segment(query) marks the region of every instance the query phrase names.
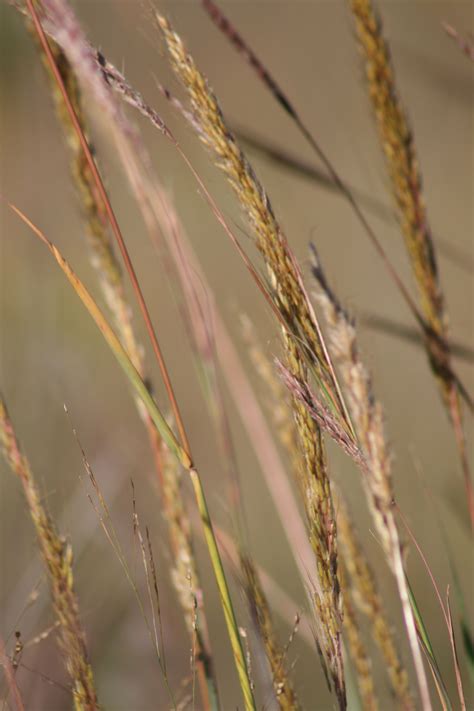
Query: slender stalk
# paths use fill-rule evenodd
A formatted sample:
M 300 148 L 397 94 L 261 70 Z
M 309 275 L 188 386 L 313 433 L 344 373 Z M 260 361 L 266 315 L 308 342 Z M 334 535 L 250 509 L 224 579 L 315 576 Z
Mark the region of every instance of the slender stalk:
M 49 77 L 58 117 L 71 153 L 71 172 L 85 218 L 87 239 L 92 259 L 105 300 L 114 318 L 118 334 L 142 380 L 152 385 L 145 368 L 144 352 L 136 337 L 132 320 L 132 312 L 125 293 L 122 270 L 114 253 L 108 230 L 108 222 L 105 208 L 98 195 L 94 179 L 65 103 L 40 44 L 39 48 Z M 186 561 L 188 567 L 184 575 L 190 574 L 194 591 L 201 588 L 193 548 L 191 532 L 179 485 L 170 480 L 179 477 L 179 469 L 168 455 L 148 412 L 143 408 L 140 398 L 136 397 L 138 412 L 146 428 L 152 451 L 165 518 L 168 525 L 169 543 L 174 560 Z M 179 594 L 181 589 L 176 585 L 180 603 L 183 607 L 188 631 L 196 646 L 196 668 L 203 705 L 207 711 L 219 708 L 216 682 L 207 630 L 207 623 L 202 595 L 198 595 L 198 609 L 195 613 L 196 621 L 187 614 L 189 606 L 188 597 Z M 89 136 L 78 78 L 63 49 L 53 41 L 51 47 L 55 61 L 85 137 Z M 173 525 L 176 520 L 179 524 Z
M 125 349 L 88 291 L 58 250 L 46 237 L 43 232 L 26 217 L 16 206 L 9 206 L 45 245 L 51 253 L 92 317 L 128 378 L 135 391 L 140 397 L 159 433 L 167 445 L 190 475 L 197 503 L 220 596 L 245 704 L 246 711 L 256 711 L 252 688 L 229 590 L 217 545 L 200 477 L 188 453 L 176 438 L 139 375 Z
M 402 545 L 394 513 L 393 503 L 395 499 L 389 449 L 385 433 L 384 419 L 381 405 L 375 398 L 370 375 L 361 358 L 355 326 L 341 305 L 330 287 L 314 250 L 313 274 L 319 286 L 318 298 L 326 318 L 333 352 L 340 368 L 357 436 L 356 444 L 362 457 L 358 460 L 369 505 L 385 555 L 396 581 L 417 678 L 423 708 L 431 711 L 431 701 L 420 646 L 418 642 L 417 629 L 403 562 Z M 315 414 L 320 410 L 315 402 Z
M 342 420 L 346 417 L 346 408 L 324 343 L 316 316 L 305 291 L 301 274 L 286 237 L 278 222 L 267 194 L 226 123 L 217 99 L 178 35 L 162 15 L 154 13 L 163 37 L 172 67 L 188 94 L 194 113 L 193 125 L 200 139 L 214 154 L 217 164 L 226 175 L 254 232 L 256 245 L 264 260 L 272 299 L 284 321 L 282 336 L 288 367 L 297 379 L 304 383 L 308 374 L 308 360 L 332 407 L 340 411 Z M 293 404 L 297 425 L 302 469 L 306 478 L 304 502 L 307 517 L 309 537 L 315 554 L 317 574 L 317 585 L 314 595 L 314 607 L 319 641 L 340 708 L 346 708 L 346 700 L 340 632 L 341 622 L 340 586 L 337 577 L 337 539 L 333 507 L 324 445 L 320 430 L 303 405 L 295 397 Z
M 338 525 L 341 547 L 347 571 L 348 581 L 355 602 L 359 601 L 360 610 L 370 620 L 372 635 L 380 651 L 386 668 L 393 694 L 397 701 L 398 706 L 405 711 L 414 711 L 414 701 L 410 691 L 408 675 L 397 648 L 394 635 L 380 596 L 375 578 L 363 549 L 358 539 L 345 502 L 338 491 Z
M 19 478 L 35 530 L 41 555 L 47 572 L 54 611 L 60 626 L 60 644 L 65 663 L 72 685 L 72 692 L 75 711 L 98 711 L 99 707 L 92 668 L 89 660 L 85 634 L 80 619 L 78 601 L 74 585 L 72 547 L 57 531 L 50 517 L 44 507 L 28 460 L 21 449 L 3 399 L 0 394 L 0 444 L 6 461 L 15 475 Z
M 168 395 L 182 443 L 183 443 L 185 450 L 189 451 L 189 444 L 175 395 L 144 297 L 117 220 L 87 141 L 59 71 L 56 65 L 55 60 L 32 0 L 25 0 L 40 41 L 74 127 L 78 137 L 101 199 L 103 203 L 114 235 L 116 239 L 134 290 L 152 345 Z
M 437 264 L 436 248 L 431 231 L 423 191 L 422 176 L 413 133 L 405 110 L 400 99 L 389 45 L 383 33 L 381 20 L 371 0 L 349 0 L 361 51 L 364 57 L 368 89 L 396 205 L 400 224 L 418 291 L 421 312 L 425 325 L 425 348 L 447 412 L 452 424 L 461 464 L 471 525 L 474 530 L 474 492 L 464 439 L 460 397 L 464 396 L 472 410 L 472 401 L 453 372 L 445 300 Z

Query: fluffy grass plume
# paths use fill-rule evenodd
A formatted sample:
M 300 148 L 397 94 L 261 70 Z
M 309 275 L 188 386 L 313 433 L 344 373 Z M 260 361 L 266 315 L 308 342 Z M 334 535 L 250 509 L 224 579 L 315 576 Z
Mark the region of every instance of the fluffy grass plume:
M 274 300 L 287 325 L 283 330 L 284 347 L 289 370 L 299 380 L 304 383 L 308 376 L 305 349 L 300 347 L 300 339 L 305 343 L 318 375 L 328 388 L 334 387 L 333 378 L 312 310 L 302 286 L 302 280 L 284 235 L 278 223 L 266 193 L 226 124 L 216 98 L 177 34 L 166 19 L 157 13 L 156 17 L 163 35 L 173 69 L 188 92 L 200 138 L 216 157 L 219 167 L 225 172 L 256 235 L 256 244 L 265 261 Z M 340 706 L 345 707 L 345 692 L 341 644 L 341 600 L 339 583 L 337 579 L 337 552 L 335 520 L 323 442 L 319 429 L 303 404 L 295 398 L 294 407 L 305 474 L 305 504 L 311 543 L 315 552 L 319 585 L 315 595 L 316 613 L 321 625 L 320 643 L 328 664 Z
M 379 705 L 376 694 L 371 662 L 365 645 L 362 636 L 359 624 L 354 606 L 352 602 L 344 562 L 340 567 L 341 588 L 343 592 L 344 608 L 344 616 L 343 620 L 345 635 L 348 647 L 357 681 L 360 697 L 364 711 L 378 711 Z
M 436 376 L 444 403 L 452 421 L 461 458 L 471 524 L 474 526 L 474 493 L 466 454 L 458 389 L 460 385 L 453 373 L 448 336 L 448 322 L 440 279 L 435 248 L 423 193 L 422 177 L 413 134 L 405 109 L 400 98 L 389 46 L 383 34 L 381 20 L 371 0 L 348 0 L 354 17 L 357 35 L 364 60 L 369 93 L 387 165 L 402 231 L 418 290 L 422 313 L 427 327 L 425 334 L 427 351 L 432 369 Z
M 281 646 L 276 635 L 269 605 L 261 584 L 259 575 L 251 556 L 240 554 L 240 563 L 244 577 L 244 585 L 253 620 L 263 645 L 270 668 L 275 696 L 279 707 L 283 711 L 296 711 L 300 708 L 292 682 L 290 678 L 285 657 L 286 651 Z
M 71 172 L 84 217 L 92 262 L 96 270 L 99 283 L 123 344 L 134 366 L 144 381 L 150 382 L 145 369 L 143 350 L 135 335 L 131 316 L 132 310 L 125 293 L 122 270 L 114 252 L 109 233 L 107 212 L 96 186 L 95 181 L 62 94 L 58 87 L 42 47 L 38 44 L 49 79 L 56 109 L 71 155 Z M 163 495 L 161 499 L 168 530 L 169 541 L 174 560 L 181 561 L 177 569 L 187 565 L 186 575 L 190 576 L 193 590 L 201 590 L 192 542 L 192 536 L 181 494 L 179 483 L 179 467 L 173 466 L 173 462 L 140 398 L 135 397 L 140 415 L 146 427 L 153 452 L 159 485 Z M 206 708 L 218 708 L 217 685 L 214 677 L 211 653 L 206 631 L 207 626 L 202 596 L 198 596 L 200 601 L 199 630 L 195 631 L 189 619 L 189 600 L 181 594 L 182 586 L 177 584 L 178 596 L 183 608 L 188 630 L 196 645 L 196 664 L 203 702 Z M 83 108 L 82 94 L 76 74 L 66 55 L 56 42 L 51 41 L 51 47 L 56 65 L 86 139 L 89 133 Z M 177 478 L 176 482 L 170 481 L 173 477 Z
M 263 707 L 299 709 L 307 692 L 310 706 L 324 704 L 315 671 L 309 691 L 297 686 L 287 654 L 297 634 L 308 646 L 306 663 L 316 665 L 318 651 L 335 707 L 376 710 L 390 704 L 406 711 L 419 707 L 431 711 L 430 691 L 437 691 L 443 710 L 455 708 L 449 697 L 456 682 L 461 708 L 467 708 L 461 672 L 469 654 L 469 629 L 463 657 L 458 657 L 455 635 L 457 620 L 451 617 L 448 589 L 445 601 L 411 529 L 406 527 L 436 590 L 448 632 L 454 673 L 446 685 L 424 622 L 424 605 L 419 606 L 405 569 L 407 547 L 401 540 L 399 524 L 406 521 L 394 498 L 393 466 L 381 407 L 359 350 L 356 326 L 333 293 L 316 258 L 313 271 L 320 291 L 313 304 L 274 205 L 239 144 L 241 135 L 232 133 L 208 82 L 167 20 L 152 10 L 163 37 L 167 57 L 186 93 L 183 101 L 158 82 L 158 92 L 198 136 L 233 189 L 256 248 L 247 253 L 191 158 L 156 109 L 100 51 L 89 43 L 68 0 L 17 0 L 12 4 L 31 19 L 50 78 L 51 90 L 69 150 L 73 179 L 86 226 L 87 241 L 107 309 L 105 315 L 56 247 L 19 209 L 9 205 L 47 247 L 88 310 L 123 369 L 149 435 L 157 477 L 156 512 L 164 517 L 164 561 L 178 601 L 177 614 L 188 634 L 174 638 L 165 658 L 161 616 L 169 599 L 160 595 L 153 546 L 148 527 L 141 529 L 133 493 L 134 548 L 142 558 L 153 626 L 125 562 L 123 567 L 146 621 L 174 708 L 202 707 L 204 711 L 220 711 L 216 674 L 223 699 L 239 690 L 222 672 L 231 661 L 230 648 L 213 669 L 206 616 L 216 625 L 225 619 L 245 711 Z M 358 205 L 363 195 L 340 176 L 274 76 L 254 52 L 212 0 L 202 0 L 202 5 L 303 134 L 327 170 L 325 181 L 349 201 L 416 319 L 418 344 L 426 349 L 455 432 L 473 518 L 474 512 L 464 438 L 461 399 L 473 403 L 452 367 L 455 347 L 448 340 L 447 321 L 413 140 L 396 86 L 388 48 L 379 23 L 357 32 L 364 53 L 369 39 L 384 62 L 367 73 L 386 105 L 375 107 L 399 215 L 415 275 L 421 306 L 405 286 Z M 155 174 L 154 159 L 128 115 L 129 105 L 159 131 L 150 135 L 155 150 L 165 142 L 192 177 L 202 198 L 239 253 L 281 328 L 281 343 L 270 341 L 276 360 L 249 334 L 251 357 L 271 399 L 266 420 L 240 360 L 169 193 Z M 156 277 L 167 281 L 185 336 L 179 355 L 195 365 L 212 424 L 208 435 L 233 537 L 212 520 L 180 407 L 143 292 L 108 193 L 96 151 L 91 148 L 89 118 L 101 125 L 100 142 L 109 142 L 120 162 L 158 258 Z M 76 709 L 98 708 L 97 701 L 84 698 L 88 659 L 75 598 L 62 605 L 72 578 L 71 549 L 54 530 L 1 400 L 0 431 L 9 464 L 20 462 L 20 477 L 38 536 L 38 546 L 50 579 L 59 640 L 71 679 Z M 334 488 L 324 442 L 329 435 L 359 468 L 376 535 L 391 571 L 386 584 L 397 589 L 412 655 L 405 669 L 367 557 L 357 537 L 342 493 Z M 252 478 L 256 463 L 263 475 L 289 547 L 287 563 L 299 571 L 288 595 L 252 555 L 252 520 L 246 521 L 246 492 L 259 490 Z M 20 639 L 10 657 L 0 641 L 9 704 L 22 709 L 27 682 L 22 648 L 46 639 L 49 632 L 41 632 L 31 641 Z M 200 580 L 193 542 L 192 513 L 181 493 L 189 478 L 220 596 L 211 609 L 207 593 L 214 580 Z M 120 260 L 113 253 L 117 240 L 157 361 L 145 366 L 145 351 L 137 339 Z M 222 560 L 223 551 L 247 602 L 254 634 L 248 634 L 249 617 L 236 618 Z M 158 364 L 169 403 L 160 408 L 150 376 Z M 286 644 L 281 644 L 272 619 L 276 612 L 292 630 Z M 222 373 L 246 434 L 233 442 L 235 413 L 221 379 Z M 358 24 L 373 8 L 369 1 L 349 0 Z M 31 564 L 14 586 L 12 600 L 34 573 Z M 420 696 L 413 695 L 407 679 L 415 670 Z M 372 316 L 394 335 L 398 330 L 378 313 Z M 68 224 L 60 198 L 53 203 L 64 226 Z M 143 690 L 154 677 L 143 668 Z M 74 630 L 79 641 L 65 637 L 63 627 Z M 327 320 L 324 332 L 317 321 L 321 311 Z M 105 683 L 100 698 L 116 691 Z M 252 500 L 248 509 L 259 511 L 260 501 Z M 448 647 L 436 651 L 444 663 Z M 207 453 L 201 439 L 195 451 Z M 92 528 L 81 542 L 93 540 Z M 132 681 L 142 689 L 141 675 Z M 214 478 L 208 489 L 215 498 Z M 120 495 L 120 477 L 113 483 Z M 31 613 L 39 622 L 40 610 Z
M 126 351 L 105 317 L 84 285 L 56 247 L 46 237 L 42 231 L 17 208 L 10 204 L 11 208 L 47 248 L 67 278 L 98 327 L 130 383 L 136 395 L 140 397 L 160 435 L 180 464 L 188 471 L 192 486 L 220 596 L 222 607 L 246 708 L 251 711 L 256 708 L 250 677 L 225 572 L 218 547 L 200 475 L 192 461 L 190 454 L 179 442 L 132 363 Z
M 397 584 L 420 691 L 421 701 L 424 709 L 431 709 L 430 697 L 419 644 L 417 637 L 417 625 L 410 600 L 410 593 L 405 575 L 402 546 L 393 505 L 395 501 L 390 453 L 385 433 L 383 412 L 380 402 L 375 398 L 370 375 L 361 359 L 355 326 L 338 301 L 327 281 L 315 251 L 312 272 L 319 287 L 318 298 L 326 319 L 332 349 L 342 377 L 356 437 L 355 443 L 360 450 L 362 459 L 359 463 L 369 506 L 373 517 L 377 534 Z
M 60 625 L 60 645 L 72 686 L 73 701 L 76 711 L 95 711 L 99 709 L 92 668 L 89 661 L 85 634 L 80 621 L 78 599 L 74 588 L 73 569 L 73 555 L 71 545 L 58 534 L 52 521 L 43 505 L 27 458 L 21 450 L 3 398 L 0 395 L 0 442 L 5 459 L 13 472 L 19 478 L 36 533 L 38 544 L 48 577 L 54 611 Z
M 399 707 L 405 711 L 415 711 L 414 701 L 410 691 L 408 675 L 397 648 L 393 631 L 389 622 L 378 590 L 376 581 L 365 554 L 359 542 L 345 502 L 339 492 L 337 504 L 339 541 L 345 565 L 345 590 L 347 594 L 345 600 L 351 593 L 357 606 L 370 622 L 372 635 L 381 653 L 390 682 L 393 694 Z

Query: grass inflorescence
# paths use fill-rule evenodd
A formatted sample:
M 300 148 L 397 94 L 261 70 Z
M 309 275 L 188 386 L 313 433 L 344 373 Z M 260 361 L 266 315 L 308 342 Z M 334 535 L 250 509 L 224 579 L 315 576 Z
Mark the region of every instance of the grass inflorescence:
M 160 104 L 157 108 L 86 36 L 68 0 L 29 0 L 11 3 L 22 13 L 48 76 L 46 95 L 52 96 L 70 163 L 72 183 L 82 217 L 88 251 L 104 308 L 50 236 L 12 199 L 8 206 L 44 246 L 79 297 L 122 370 L 148 437 L 154 477 L 152 507 L 166 532 L 158 544 L 136 503 L 142 470 L 132 473 L 132 516 L 127 523 L 145 580 L 138 584 L 114 527 L 110 505 L 80 446 L 91 489 L 89 499 L 138 604 L 161 673 L 158 677 L 167 705 L 174 709 L 277 708 L 287 711 L 305 708 L 431 709 L 433 691 L 445 710 L 454 708 L 438 650 L 430 641 L 429 618 L 408 574 L 407 554 L 411 544 L 416 548 L 440 604 L 460 708 L 467 709 L 455 615 L 447 590 L 445 599 L 396 497 L 399 472 L 387 435 L 384 410 L 359 344 L 361 330 L 330 285 L 314 247 L 311 290 L 307 286 L 278 202 L 273 201 L 227 117 L 206 76 L 162 9 L 151 8 L 151 30 L 180 86 L 177 94 L 156 79 Z M 290 151 L 263 147 L 264 154 L 302 171 L 346 199 L 416 321 L 410 337 L 424 344 L 458 443 L 471 516 L 474 510 L 461 402 L 473 403 L 456 371 L 433 233 L 429 223 L 414 135 L 396 81 L 389 45 L 371 0 L 349 0 L 366 69 L 367 83 L 402 231 L 418 290 L 418 305 L 365 214 L 367 206 L 389 216 L 366 192 L 350 187 L 278 79 L 213 0 L 202 0 L 202 8 L 251 68 L 309 146 L 323 169 L 292 161 Z M 163 176 L 155 171 L 154 154 L 129 116 L 133 112 L 154 129 L 151 140 L 166 145 L 198 190 L 206 207 L 235 248 L 267 308 L 271 340 L 266 342 L 252 325 L 254 313 L 243 320 L 244 340 L 253 366 L 265 389 L 265 408 L 240 357 L 215 296 Z M 33 471 L 20 446 L 4 402 L 0 398 L 0 439 L 5 460 L 21 483 L 47 577 L 56 623 L 33 637 L 36 646 L 57 632 L 75 709 L 89 711 L 99 708 L 97 688 L 110 672 L 106 655 L 93 672 L 74 585 L 72 547 L 58 532 L 41 498 Z M 108 186 L 108 167 L 101 141 L 110 141 L 157 257 L 156 283 L 167 282 L 183 329 L 183 355 L 193 363 L 211 427 L 212 461 L 191 428 L 191 390 L 177 383 L 149 295 L 134 264 L 142 233 L 135 234 L 133 248 Z M 261 471 L 285 538 L 296 580 L 278 581 L 261 564 L 250 515 L 260 505 L 248 493 L 254 465 Z M 243 242 L 174 129 L 175 120 L 199 139 L 244 217 L 251 248 Z M 0 654 L 6 682 L 5 705 L 29 708 L 23 692 L 24 644 L 19 630 L 12 650 L 13 633 L 0 632 Z M 372 524 L 363 524 L 353 512 L 345 475 L 357 470 Z M 390 575 L 382 583 L 357 526 L 370 526 Z M 231 533 L 217 521 L 209 462 L 218 471 Z M 469 630 L 455 561 L 449 558 L 462 611 L 465 656 L 469 662 Z M 216 628 L 223 620 L 235 679 L 230 683 Z M 172 600 L 187 636 L 185 644 L 167 629 Z M 298 668 L 301 642 L 314 672 L 302 681 Z M 469 57 L 469 43 L 448 25 L 446 31 Z M 371 319 L 398 336 L 402 331 L 376 312 Z M 398 599 L 394 609 L 384 602 L 382 590 L 391 586 Z M 133 307 L 137 306 L 149 340 L 142 344 Z M 246 436 L 239 437 L 234 421 L 234 405 Z M 105 129 L 92 144 L 96 122 Z M 207 560 L 201 560 L 198 539 L 204 542 Z M 216 603 L 206 574 L 212 571 Z M 138 630 L 132 636 L 145 656 Z M 279 556 L 278 545 L 269 540 L 273 556 Z M 239 691 L 230 703 L 228 687 Z M 402 539 L 401 521 L 411 540 Z M 173 669 L 178 653 L 185 662 Z M 136 698 L 146 704 L 162 701 Z M 261 518 L 259 531 L 269 524 Z

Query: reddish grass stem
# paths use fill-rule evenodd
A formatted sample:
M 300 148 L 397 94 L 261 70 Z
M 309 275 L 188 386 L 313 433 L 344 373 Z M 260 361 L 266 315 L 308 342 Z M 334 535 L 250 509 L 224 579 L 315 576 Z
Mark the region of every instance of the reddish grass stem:
M 179 434 L 183 447 L 189 456 L 189 442 L 176 398 L 162 353 L 140 285 L 117 220 L 98 170 L 65 86 L 32 0 L 25 0 L 36 31 L 57 84 L 84 152 L 88 164 L 96 184 L 100 197 L 103 202 L 113 232 L 118 244 L 138 302 L 162 376 L 169 400 L 172 408 Z

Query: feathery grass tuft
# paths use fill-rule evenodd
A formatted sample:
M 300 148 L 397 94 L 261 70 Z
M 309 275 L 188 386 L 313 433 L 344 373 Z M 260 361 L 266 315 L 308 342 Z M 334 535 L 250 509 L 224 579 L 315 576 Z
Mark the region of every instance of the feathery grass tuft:
M 413 699 L 409 687 L 408 675 L 399 654 L 392 629 L 386 615 L 373 573 L 358 539 L 345 502 L 338 491 L 338 527 L 341 550 L 344 558 L 347 580 L 346 589 L 350 591 L 358 608 L 370 620 L 372 635 L 382 655 L 389 678 L 393 693 L 400 708 L 406 711 L 411 711 L 415 708 Z
M 309 375 L 305 358 L 309 358 L 326 392 L 333 392 L 333 406 L 343 406 L 313 312 L 302 284 L 302 279 L 286 239 L 276 219 L 270 200 L 225 122 L 216 98 L 177 34 L 166 19 L 157 13 L 156 18 L 164 39 L 173 69 L 188 93 L 194 113 L 193 125 L 198 125 L 198 136 L 216 157 L 217 164 L 227 176 L 256 235 L 256 244 L 264 259 L 270 283 L 272 297 L 287 326 L 283 327 L 283 339 L 288 368 L 296 379 L 304 383 Z M 314 600 L 317 617 L 320 621 L 320 643 L 328 664 L 340 706 L 346 707 L 341 645 L 341 610 L 340 587 L 337 578 L 337 552 L 335 522 L 323 442 L 318 428 L 302 403 L 295 398 L 294 406 L 305 475 L 305 503 L 310 539 L 316 558 L 318 585 Z
M 448 334 L 448 322 L 445 305 L 445 300 L 440 281 L 435 246 L 428 218 L 422 186 L 422 177 L 413 134 L 407 115 L 399 96 L 389 45 L 383 34 L 381 21 L 371 0 L 350 0 L 350 5 L 355 21 L 355 25 L 361 51 L 364 58 L 369 93 L 387 165 L 402 231 L 418 290 L 422 313 L 427 327 L 425 334 L 426 350 L 446 408 L 452 422 L 462 465 L 471 525 L 474 526 L 474 493 L 467 458 L 459 393 L 463 394 L 464 390 L 453 373 Z
M 370 376 L 361 359 L 357 341 L 355 326 L 329 286 L 314 249 L 312 271 L 319 288 L 317 297 L 326 319 L 332 350 L 342 375 L 356 436 L 356 441 L 364 461 L 361 471 L 363 476 L 363 482 L 379 539 L 396 580 L 418 680 L 423 709 L 431 709 L 430 696 L 417 637 L 417 628 L 404 569 L 403 550 L 393 507 L 394 495 L 390 454 L 386 438 L 382 408 L 374 395 Z
M 85 634 L 80 621 L 78 600 L 74 587 L 72 546 L 58 534 L 52 521 L 42 503 L 29 462 L 21 450 L 3 398 L 0 396 L 0 444 L 6 461 L 21 482 L 28 508 L 36 533 L 39 547 L 48 576 L 53 606 L 60 626 L 60 644 L 67 670 L 71 680 L 75 711 L 95 711 L 99 708 L 92 668 L 89 661 Z

